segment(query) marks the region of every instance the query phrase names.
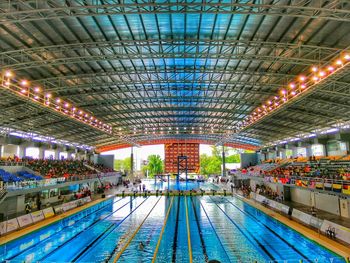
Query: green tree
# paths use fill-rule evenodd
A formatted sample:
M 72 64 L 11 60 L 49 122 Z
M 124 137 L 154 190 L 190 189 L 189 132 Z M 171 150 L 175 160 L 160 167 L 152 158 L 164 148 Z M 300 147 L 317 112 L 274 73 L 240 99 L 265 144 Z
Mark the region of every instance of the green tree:
M 216 174 L 220 174 L 221 172 L 222 158 L 222 146 L 212 146 L 212 155 L 210 156 L 203 154 L 200 157 L 200 170 L 201 174 L 205 175 Z M 239 163 L 240 161 L 240 156 L 237 150 L 233 148 L 227 147 L 225 145 L 224 149 L 226 158 L 226 163 Z M 228 154 L 231 153 L 231 155 Z
M 148 164 L 141 169 L 145 172 L 148 170 L 149 171 L 149 175 L 150 177 L 154 177 L 154 175 L 162 173 L 164 169 L 164 165 L 163 161 L 159 155 L 152 155 L 148 156 Z
M 115 160 L 114 163 L 114 169 L 118 171 L 130 172 L 131 170 L 131 158 L 129 157 L 126 158 L 122 160 L 120 159 Z
M 205 154 L 202 154 L 200 157 L 200 166 L 201 174 L 205 175 L 216 174 L 220 174 L 221 168 L 221 159 L 216 156 L 209 156 Z
M 226 163 L 240 163 L 240 154 L 234 154 L 232 155 L 231 155 L 227 157 L 226 158 Z

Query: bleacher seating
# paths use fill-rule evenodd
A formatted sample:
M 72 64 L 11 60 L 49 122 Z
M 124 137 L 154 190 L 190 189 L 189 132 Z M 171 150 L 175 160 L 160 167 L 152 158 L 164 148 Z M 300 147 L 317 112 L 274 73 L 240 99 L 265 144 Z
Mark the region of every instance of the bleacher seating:
M 64 177 L 66 178 L 72 176 L 83 176 L 95 173 L 97 173 L 84 165 L 83 161 L 73 160 L 55 160 L 35 159 L 31 159 L 27 161 L 27 167 L 40 174 L 46 178 L 53 178 Z
M 27 180 L 42 180 L 43 178 L 39 176 L 29 173 L 25 171 L 21 171 L 17 173 L 19 176 L 25 178 Z
M 19 182 L 23 181 L 23 179 L 11 173 L 4 171 L 6 170 L 0 169 L 0 179 L 4 182 L 6 183 Z

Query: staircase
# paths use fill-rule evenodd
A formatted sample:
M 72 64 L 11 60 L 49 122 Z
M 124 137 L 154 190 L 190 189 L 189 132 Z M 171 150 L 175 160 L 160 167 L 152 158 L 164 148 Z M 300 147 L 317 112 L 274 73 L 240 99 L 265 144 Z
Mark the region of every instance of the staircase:
M 101 171 L 100 171 L 94 167 L 91 166 L 86 163 L 83 163 L 85 167 L 89 168 L 89 169 L 94 171 L 98 173 L 101 173 Z

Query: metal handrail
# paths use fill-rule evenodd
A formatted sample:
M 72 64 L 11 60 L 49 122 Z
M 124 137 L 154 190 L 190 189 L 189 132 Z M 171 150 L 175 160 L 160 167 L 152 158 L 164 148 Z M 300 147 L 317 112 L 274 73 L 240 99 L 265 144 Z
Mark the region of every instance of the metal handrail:
M 115 172 L 110 172 L 108 173 L 92 174 L 80 176 L 71 176 L 66 178 L 64 177 L 54 178 L 39 180 L 30 180 L 19 182 L 9 183 L 5 183 L 3 188 L 9 191 L 12 191 L 24 189 L 38 188 L 47 186 L 56 185 L 63 183 L 75 181 L 78 181 L 90 179 L 94 179 L 99 177 L 101 178 L 105 177 L 109 177 L 119 175 L 119 173 Z

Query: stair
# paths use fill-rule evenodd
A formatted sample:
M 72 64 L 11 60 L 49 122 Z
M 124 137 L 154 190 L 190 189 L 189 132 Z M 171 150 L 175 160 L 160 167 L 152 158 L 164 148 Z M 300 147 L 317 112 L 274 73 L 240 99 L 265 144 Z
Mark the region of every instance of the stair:
M 89 168 L 89 169 L 98 172 L 96 173 L 101 173 L 101 171 L 100 171 L 94 167 L 91 166 L 86 163 L 83 163 L 85 167 Z

